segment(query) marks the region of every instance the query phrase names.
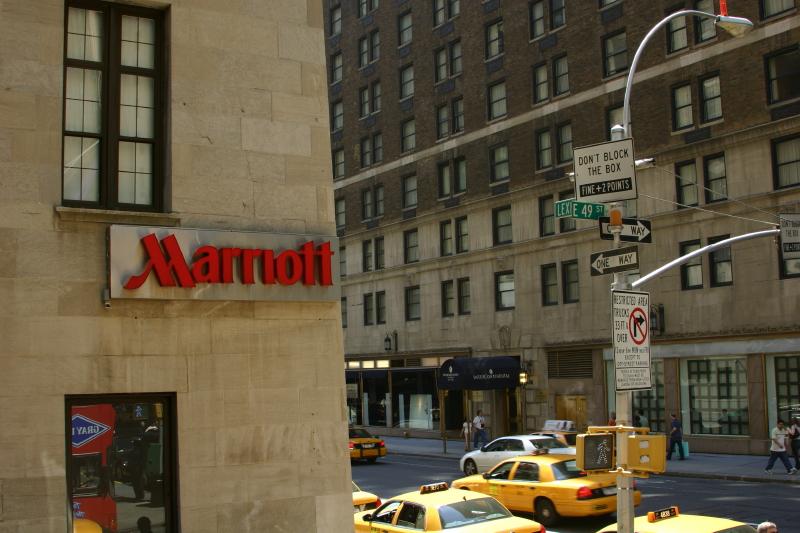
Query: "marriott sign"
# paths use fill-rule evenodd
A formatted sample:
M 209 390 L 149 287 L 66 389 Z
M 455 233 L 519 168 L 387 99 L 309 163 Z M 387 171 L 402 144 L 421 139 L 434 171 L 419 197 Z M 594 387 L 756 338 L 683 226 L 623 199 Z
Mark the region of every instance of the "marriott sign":
M 110 298 L 229 300 L 316 301 L 337 301 L 340 296 L 334 281 L 338 279 L 338 261 L 333 261 L 336 238 L 302 235 L 112 225 L 109 231 Z

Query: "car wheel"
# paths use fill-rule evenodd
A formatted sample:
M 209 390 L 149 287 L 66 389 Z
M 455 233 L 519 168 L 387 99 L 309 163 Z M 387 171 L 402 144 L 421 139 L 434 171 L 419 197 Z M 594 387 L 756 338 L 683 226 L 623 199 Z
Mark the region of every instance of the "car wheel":
M 464 473 L 467 475 L 474 475 L 478 473 L 477 465 L 476 464 L 472 459 L 469 459 L 465 461 L 464 468 Z
M 560 518 L 553 503 L 549 499 L 543 498 L 535 500 L 534 511 L 534 519 L 538 522 L 547 527 L 554 525 Z

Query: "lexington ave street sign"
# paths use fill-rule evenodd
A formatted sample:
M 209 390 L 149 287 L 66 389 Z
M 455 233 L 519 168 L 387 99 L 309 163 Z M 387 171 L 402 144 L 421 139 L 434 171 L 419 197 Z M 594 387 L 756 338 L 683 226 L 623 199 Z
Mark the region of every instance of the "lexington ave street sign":
M 555 204 L 555 217 L 560 218 L 569 217 L 581 219 L 597 219 L 605 215 L 606 210 L 606 206 L 602 204 L 578 202 L 573 199 L 559 200 Z
M 622 218 L 622 229 L 620 235 L 620 240 L 624 242 L 633 242 L 652 243 L 651 221 L 628 218 Z M 600 235 L 602 239 L 609 240 L 613 240 L 613 235 L 609 229 L 610 217 L 601 217 L 599 220 Z
M 638 246 L 630 246 L 624 248 L 614 249 L 591 254 L 590 259 L 591 275 L 595 276 L 626 271 L 639 269 L 638 250 Z
M 574 149 L 574 170 L 576 195 L 575 199 L 579 201 L 599 202 L 608 203 L 637 198 L 635 163 L 633 148 L 633 142 L 631 138 L 582 147 Z

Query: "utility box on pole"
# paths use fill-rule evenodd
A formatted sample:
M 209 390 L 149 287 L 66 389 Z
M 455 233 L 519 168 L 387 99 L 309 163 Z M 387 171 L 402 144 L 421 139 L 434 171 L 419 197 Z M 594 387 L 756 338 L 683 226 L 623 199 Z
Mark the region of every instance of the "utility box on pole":
M 666 468 L 666 436 L 662 434 L 657 435 L 645 434 L 636 434 L 627 436 L 627 469 L 636 472 L 663 473 Z
M 576 443 L 576 464 L 579 469 L 585 471 L 605 471 L 607 472 L 614 469 L 614 447 L 615 433 L 595 433 L 593 434 L 581 434 L 577 436 Z

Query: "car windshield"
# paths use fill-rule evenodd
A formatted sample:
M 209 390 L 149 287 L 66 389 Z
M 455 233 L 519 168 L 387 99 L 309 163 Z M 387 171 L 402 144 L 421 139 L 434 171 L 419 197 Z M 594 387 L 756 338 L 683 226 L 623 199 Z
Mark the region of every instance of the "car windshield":
M 439 507 L 439 516 L 443 529 L 450 529 L 510 517 L 511 513 L 497 501 L 492 498 L 489 497 L 485 498 L 466 500 Z
M 564 448 L 565 446 L 555 438 L 543 438 L 539 439 L 531 439 L 531 443 L 535 449 L 555 449 Z
M 580 470 L 577 466 L 575 460 L 569 460 L 551 464 L 551 466 L 554 478 L 558 480 L 570 479 L 587 476 L 586 472 Z
M 349 438 L 372 438 L 372 435 L 364 429 L 356 428 L 349 428 Z

